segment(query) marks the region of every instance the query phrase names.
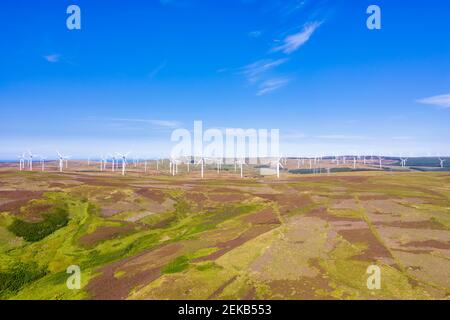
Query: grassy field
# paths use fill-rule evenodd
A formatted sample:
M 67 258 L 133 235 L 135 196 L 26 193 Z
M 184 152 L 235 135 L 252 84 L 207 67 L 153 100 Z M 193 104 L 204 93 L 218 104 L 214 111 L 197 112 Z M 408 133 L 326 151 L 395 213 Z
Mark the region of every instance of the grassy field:
M 317 175 L 283 174 L 282 179 L 254 176 L 241 179 L 232 176 L 220 177 L 209 176 L 204 181 L 192 176 L 132 175 L 124 176 L 86 172 L 49 173 L 23 172 L 4 169 L 0 171 L 0 299 L 449 299 L 450 292 L 450 174 L 443 172 L 346 172 Z M 66 287 L 66 268 L 77 264 L 81 270 L 81 290 L 71 290 Z M 367 289 L 367 269 L 372 264 L 381 268 L 381 290 Z

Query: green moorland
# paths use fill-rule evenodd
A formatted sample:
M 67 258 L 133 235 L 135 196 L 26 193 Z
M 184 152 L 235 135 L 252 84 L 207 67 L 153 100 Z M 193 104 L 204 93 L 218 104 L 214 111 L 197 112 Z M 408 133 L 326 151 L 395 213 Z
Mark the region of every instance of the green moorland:
M 0 299 L 449 299 L 450 292 L 450 174 L 443 172 L 348 172 L 317 175 L 286 175 L 279 181 L 270 176 L 239 179 L 235 177 L 201 179 L 186 176 L 98 175 L 90 172 L 65 174 L 5 171 L 0 171 Z M 373 291 L 367 288 L 367 267 L 377 264 L 381 271 L 381 288 Z M 70 275 L 66 271 L 71 264 L 81 268 L 81 289 L 69 290 L 65 283 Z

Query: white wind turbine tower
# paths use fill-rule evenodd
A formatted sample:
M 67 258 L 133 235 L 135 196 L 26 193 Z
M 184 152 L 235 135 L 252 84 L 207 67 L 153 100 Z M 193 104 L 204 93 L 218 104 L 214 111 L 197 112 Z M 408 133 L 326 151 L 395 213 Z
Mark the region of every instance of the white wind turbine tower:
M 174 169 L 175 175 L 178 174 L 178 166 L 179 160 L 177 159 L 172 160 L 174 161 Z
M 354 156 L 353 159 L 353 169 L 356 169 L 356 156 Z
M 337 155 L 335 155 L 335 158 L 336 166 L 339 166 L 339 156 Z
M 100 169 L 101 173 L 103 171 L 105 158 L 104 155 L 101 155 L 100 162 Z
M 112 172 L 115 172 L 115 168 L 117 163 L 117 160 L 115 156 L 113 154 L 112 157 L 112 165 L 111 169 L 112 167 Z
M 63 162 L 64 156 L 57 151 L 57 152 L 59 159 L 59 172 L 63 172 Z
M 68 166 L 68 159 L 72 158 L 70 157 L 72 156 L 66 156 L 64 157 L 65 163 L 65 167 L 67 170 Z
M 178 174 L 178 162 L 180 162 L 176 159 L 172 158 L 170 158 L 170 170 L 173 176 L 176 176 L 174 175 Z
M 127 161 L 126 159 L 127 157 L 130 153 L 131 152 L 127 152 L 126 154 L 117 153 L 117 154 L 122 160 L 122 176 L 124 176 L 126 171 L 126 167 Z
M 204 176 L 204 170 L 205 158 L 203 157 L 202 156 L 198 162 L 197 162 L 196 166 L 201 165 L 201 177 L 203 180 Z
M 28 152 L 29 156 L 29 170 L 32 171 L 33 169 L 33 157 L 36 156 L 32 154 L 31 151 Z
M 216 162 L 217 174 L 220 174 L 221 167 L 222 163 L 222 159 L 218 158 L 215 162 Z
M 103 170 L 101 171 L 106 171 L 107 167 L 108 160 L 108 156 L 106 155 L 102 157 L 104 158 L 102 160 L 103 166 Z
M 184 163 L 186 164 L 187 172 L 188 173 L 190 172 L 190 168 L 191 158 L 190 156 L 186 156 L 184 159 Z
M 444 162 L 447 160 L 445 159 L 441 159 L 443 158 L 439 157 L 440 165 L 441 168 L 444 168 Z
M 111 167 L 111 171 L 113 172 L 115 171 L 116 157 L 113 155 L 108 155 L 109 159 L 110 157 L 112 162 Z M 105 171 L 106 169 L 106 162 L 105 164 Z
M 24 169 L 25 165 L 25 155 L 23 152 L 22 155 L 17 156 L 19 157 L 19 170 L 22 171 Z
M 41 171 L 44 172 L 45 170 L 45 162 L 46 158 L 42 156 L 40 156 L 41 166 Z
M 408 158 L 400 158 L 401 162 L 401 166 L 404 167 L 406 166 L 406 161 L 407 163 Z
M 243 166 L 246 165 L 247 165 L 244 158 L 241 158 L 238 162 L 238 163 L 240 167 L 240 177 L 243 178 Z
M 276 171 L 277 177 L 279 180 L 280 174 L 280 168 L 284 168 L 282 164 L 281 163 L 282 159 L 281 157 L 279 158 L 275 161 L 274 160 L 276 167 Z M 311 158 L 310 160 L 310 164 L 312 165 Z
M 382 170 L 382 160 L 383 160 L 382 156 L 378 156 L 379 162 L 379 169 Z

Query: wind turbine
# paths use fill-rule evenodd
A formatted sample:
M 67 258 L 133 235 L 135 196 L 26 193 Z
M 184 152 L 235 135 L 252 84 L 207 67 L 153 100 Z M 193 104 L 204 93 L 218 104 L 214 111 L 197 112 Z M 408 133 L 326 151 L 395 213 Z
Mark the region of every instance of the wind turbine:
M 447 159 L 443 159 L 439 157 L 440 165 L 441 168 L 444 168 L 444 163 L 446 160 Z
M 241 158 L 238 162 L 238 163 L 240 167 L 240 177 L 243 178 L 243 166 L 246 165 L 247 165 L 244 158 Z
M 46 158 L 42 156 L 40 156 L 41 166 L 41 171 L 44 172 L 45 170 L 45 162 Z
M 64 156 L 57 151 L 57 152 L 59 159 L 59 171 L 62 172 L 63 172 L 63 162 Z
M 400 158 L 401 162 L 401 166 L 404 167 L 406 166 L 406 161 L 407 163 L 408 158 Z
M 187 172 L 188 173 L 190 172 L 190 168 L 191 158 L 192 157 L 189 156 L 185 157 L 184 162 L 186 164 Z
M 117 161 L 115 156 L 113 154 L 112 157 L 112 168 L 111 166 L 112 172 L 115 172 L 115 168 Z
M 197 162 L 196 166 L 201 165 L 201 177 L 203 180 L 204 176 L 204 170 L 205 158 L 203 157 L 202 156 L 198 162 Z
M 382 170 L 382 160 L 383 160 L 382 156 L 378 156 L 379 162 L 379 169 Z
M 220 174 L 221 167 L 222 161 L 219 157 L 217 160 L 216 158 L 216 162 L 217 174 Z
M 281 163 L 282 159 L 281 157 L 277 159 L 275 163 L 276 167 L 276 172 L 278 180 L 280 176 L 280 168 L 284 168 L 282 164 Z M 312 164 L 311 159 L 310 160 L 310 164 Z
M 104 166 L 105 156 L 103 155 L 101 155 L 100 162 L 100 170 L 102 173 Z
M 354 155 L 353 160 L 353 169 L 356 169 L 356 158 Z
M 25 155 L 23 152 L 22 155 L 17 156 L 19 157 L 19 170 L 22 171 L 24 169 L 25 165 Z
M 65 166 L 67 170 L 68 167 L 68 159 L 72 156 L 66 156 L 64 157 L 65 159 Z
M 29 156 L 29 170 L 32 171 L 33 169 L 33 157 L 36 156 L 32 154 L 31 151 L 28 152 Z
M 115 156 L 113 155 L 108 155 L 108 157 L 110 157 L 112 162 L 111 169 L 112 172 L 115 172 L 115 169 L 117 161 Z M 105 164 L 105 171 L 106 169 L 106 162 Z
M 126 158 L 130 153 L 131 152 L 127 152 L 126 154 L 117 153 L 118 156 L 121 157 L 122 161 L 122 176 L 124 176 L 126 171 L 126 162 L 127 164 Z
M 178 174 L 178 166 L 179 160 L 174 158 L 170 158 L 169 161 L 170 159 L 170 170 L 173 176 L 176 176 L 174 175 Z
M 337 154 L 335 157 L 336 166 L 339 166 L 339 158 Z

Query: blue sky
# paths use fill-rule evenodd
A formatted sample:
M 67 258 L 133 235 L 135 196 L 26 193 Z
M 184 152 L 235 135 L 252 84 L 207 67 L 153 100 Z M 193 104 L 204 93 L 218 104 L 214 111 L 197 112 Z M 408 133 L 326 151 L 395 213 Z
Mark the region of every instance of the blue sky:
M 0 34 L 2 45 L 0 52 L 0 158 L 12 158 L 26 150 L 55 157 L 55 150 L 78 157 L 131 150 L 137 155 L 156 156 L 166 155 L 171 146 L 170 135 L 173 129 L 181 127 L 192 129 L 194 120 L 203 120 L 205 128 L 280 128 L 283 154 L 296 155 L 358 153 L 375 153 L 413 155 L 450 155 L 450 2 L 440 0 L 420 1 L 384 0 L 359 1 L 331 0 L 226 0 L 151 0 L 147 1 L 87 0 L 58 1 L 44 0 L 0 1 Z M 69 31 L 66 27 L 66 7 L 75 3 L 81 7 L 82 29 Z M 378 4 L 382 11 L 382 30 L 368 30 L 366 9 L 371 4 Z

